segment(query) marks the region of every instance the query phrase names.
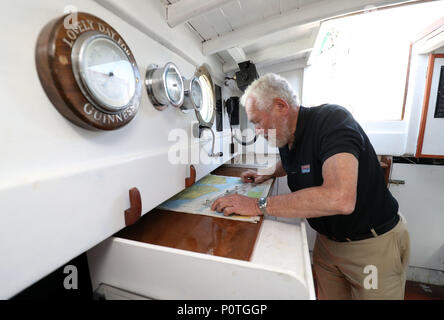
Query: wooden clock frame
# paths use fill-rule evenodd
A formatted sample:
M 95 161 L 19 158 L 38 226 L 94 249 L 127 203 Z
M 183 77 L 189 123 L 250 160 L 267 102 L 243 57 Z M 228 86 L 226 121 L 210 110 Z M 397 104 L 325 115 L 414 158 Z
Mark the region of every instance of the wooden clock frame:
M 115 130 L 128 124 L 136 115 L 139 107 L 142 89 L 142 83 L 135 59 L 129 47 L 117 31 L 104 21 L 93 15 L 79 12 L 77 16 L 77 22 L 75 27 L 64 28 L 67 15 L 56 19 L 46 25 L 39 35 L 36 48 L 36 64 L 39 77 L 43 87 L 49 99 L 61 114 L 76 125 L 91 130 Z M 117 112 L 108 112 L 93 102 L 84 95 L 74 75 L 72 57 L 72 51 L 75 43 L 79 37 L 87 32 L 104 34 L 122 48 L 131 63 L 136 79 L 136 88 L 135 93 L 128 105 Z

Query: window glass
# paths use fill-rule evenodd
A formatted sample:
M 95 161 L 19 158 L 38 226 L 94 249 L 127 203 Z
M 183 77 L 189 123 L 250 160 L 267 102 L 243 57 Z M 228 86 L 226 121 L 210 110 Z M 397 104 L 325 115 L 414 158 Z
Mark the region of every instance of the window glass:
M 369 10 L 364 13 L 331 20 L 322 23 L 315 45 L 304 74 L 304 102 L 307 106 L 328 103 L 340 104 L 350 110 L 357 120 L 400 120 L 402 114 L 410 44 L 422 30 L 435 21 L 442 17 L 444 10 L 444 0 L 380 10 Z

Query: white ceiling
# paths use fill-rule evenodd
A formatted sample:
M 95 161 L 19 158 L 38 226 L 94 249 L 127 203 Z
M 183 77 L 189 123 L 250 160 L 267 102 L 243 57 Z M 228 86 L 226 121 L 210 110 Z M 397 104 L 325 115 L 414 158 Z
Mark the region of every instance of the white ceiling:
M 251 60 L 258 66 L 293 60 L 297 62 L 298 66 L 305 63 L 314 45 L 321 21 L 333 17 L 380 6 L 395 4 L 407 1 L 397 0 L 386 1 L 375 0 L 235 0 L 159 0 L 166 6 L 166 21 L 173 27 L 179 22 L 187 23 L 191 30 L 197 34 L 202 41 L 203 54 L 216 54 L 223 64 L 223 68 L 226 73 L 237 69 L 237 63 L 247 60 Z
M 280 16 L 283 12 L 287 12 L 292 9 L 299 8 L 309 2 L 318 2 L 321 0 L 239 0 L 232 1 L 224 5 L 201 16 L 191 19 L 189 22 L 197 31 L 205 41 L 213 39 L 224 34 L 241 28 L 248 25 L 253 24 L 265 19 Z

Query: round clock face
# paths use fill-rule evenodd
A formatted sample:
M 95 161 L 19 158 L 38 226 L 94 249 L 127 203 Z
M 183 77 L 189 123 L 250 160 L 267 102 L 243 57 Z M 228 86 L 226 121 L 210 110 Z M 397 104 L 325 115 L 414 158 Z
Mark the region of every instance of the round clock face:
M 85 95 L 95 104 L 110 112 L 117 112 L 125 108 L 131 101 L 136 91 L 137 79 L 134 73 L 133 67 L 126 54 L 120 46 L 105 35 L 101 34 L 90 35 L 84 34 L 76 43 L 72 52 L 73 70 L 81 88 L 85 90 Z
M 114 42 L 104 36 L 100 36 L 91 40 L 85 45 L 84 50 L 83 57 L 80 57 L 80 74 L 84 82 L 95 99 L 108 107 L 113 111 L 121 110 L 129 103 L 134 95 L 136 86 L 136 78 L 131 63 L 123 50 Z
M 40 32 L 36 48 L 36 65 L 40 80 L 47 95 L 58 111 L 66 118 L 77 125 L 90 130 L 116 130 L 126 125 L 136 116 L 140 104 L 142 85 L 138 68 L 133 54 L 129 47 L 119 33 L 103 20 L 88 13 L 78 12 L 78 25 L 74 28 L 65 28 L 64 22 L 67 16 L 57 18 L 47 24 Z

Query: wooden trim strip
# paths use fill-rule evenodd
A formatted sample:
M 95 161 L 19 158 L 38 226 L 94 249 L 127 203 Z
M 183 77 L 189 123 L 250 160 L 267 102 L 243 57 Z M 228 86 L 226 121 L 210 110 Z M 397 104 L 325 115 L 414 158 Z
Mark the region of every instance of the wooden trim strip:
M 444 155 L 436 155 L 424 154 L 420 154 L 420 157 L 423 158 L 427 158 L 440 159 L 444 159 Z
M 390 177 L 391 172 L 392 158 L 391 156 L 382 156 L 380 162 L 381 167 L 384 173 L 384 177 L 386 184 L 387 185 L 388 185 Z
M 427 115 L 430 95 L 431 86 L 431 82 L 433 74 L 434 63 L 435 57 L 432 53 L 429 56 L 428 68 L 427 73 L 425 93 L 424 92 L 423 108 L 421 117 L 420 128 L 417 145 L 416 157 L 420 157 L 421 155 L 423 144 L 425 129 Z
M 421 40 L 430 34 L 437 30 L 444 25 L 444 17 L 443 17 L 438 20 L 434 22 L 430 25 L 426 27 L 427 28 L 417 35 L 416 40 L 414 40 L 414 44 L 415 43 Z

